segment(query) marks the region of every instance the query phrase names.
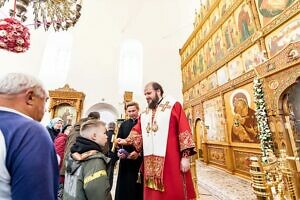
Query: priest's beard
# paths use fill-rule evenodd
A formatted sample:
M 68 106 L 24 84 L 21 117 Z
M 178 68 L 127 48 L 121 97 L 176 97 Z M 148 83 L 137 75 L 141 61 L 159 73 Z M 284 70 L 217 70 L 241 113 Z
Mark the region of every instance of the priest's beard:
M 149 102 L 148 103 L 148 107 L 151 109 L 155 109 L 156 108 L 159 101 L 159 98 L 157 94 L 156 93 L 154 99 L 153 99 Z

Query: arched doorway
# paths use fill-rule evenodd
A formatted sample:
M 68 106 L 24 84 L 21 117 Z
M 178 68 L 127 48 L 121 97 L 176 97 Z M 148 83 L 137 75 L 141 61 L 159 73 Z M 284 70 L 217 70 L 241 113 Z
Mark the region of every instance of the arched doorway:
M 111 121 L 116 122 L 117 119 L 119 115 L 118 116 L 118 112 L 116 108 L 110 104 L 104 103 L 97 103 L 92 106 L 86 111 L 85 116 L 87 116 L 90 112 L 95 111 L 99 112 L 100 114 L 100 119 L 106 123 L 113 122 Z
M 286 88 L 281 94 L 278 103 L 278 107 L 281 112 L 278 112 L 283 122 L 284 132 L 282 139 L 279 140 L 282 149 L 286 149 L 288 155 L 292 158 L 299 158 L 297 159 L 292 159 L 288 161 L 293 172 L 294 180 L 295 182 L 299 182 L 300 178 L 300 163 L 299 159 L 300 155 L 300 77 L 298 77 L 293 83 L 289 83 L 290 86 L 286 87 Z M 300 188 L 299 184 L 296 184 L 296 191 L 298 191 L 298 197 L 299 195 Z
M 291 150 L 294 154 L 295 158 L 300 156 L 300 78 L 298 78 L 294 84 L 289 87 L 283 92 L 280 104 L 282 106 L 282 110 L 284 115 L 284 120 L 286 124 L 286 128 L 289 138 Z M 298 163 L 299 166 L 297 166 L 299 171 L 300 166 L 300 163 Z
M 203 160 L 203 145 L 202 147 L 203 138 L 204 134 L 203 123 L 201 119 L 197 119 L 195 124 L 195 128 L 194 132 L 196 136 L 196 147 L 198 154 L 198 158 L 202 160 Z

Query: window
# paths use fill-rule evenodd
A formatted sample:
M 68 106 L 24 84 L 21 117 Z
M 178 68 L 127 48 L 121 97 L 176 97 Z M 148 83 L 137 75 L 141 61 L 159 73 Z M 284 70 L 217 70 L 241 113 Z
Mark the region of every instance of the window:
M 43 56 L 42 62 L 42 66 L 40 70 L 39 77 L 48 88 L 56 88 L 61 87 L 68 81 L 66 81 L 70 66 L 71 53 L 73 38 L 71 32 L 54 32 L 50 33 Z
M 137 40 L 131 39 L 127 39 L 122 43 L 120 53 L 119 74 L 119 93 L 122 94 L 126 91 L 131 91 L 135 93 L 139 93 L 142 91 L 143 77 L 143 48 L 141 43 Z

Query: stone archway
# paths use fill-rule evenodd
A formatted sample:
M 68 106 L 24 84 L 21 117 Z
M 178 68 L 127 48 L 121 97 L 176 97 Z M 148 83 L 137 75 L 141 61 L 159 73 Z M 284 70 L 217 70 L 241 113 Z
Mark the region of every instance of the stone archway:
M 86 117 L 90 112 L 96 111 L 100 113 L 100 119 L 106 123 L 108 123 L 112 121 L 116 122 L 117 118 L 118 118 L 119 114 L 116 108 L 110 104 L 106 103 L 98 103 L 93 105 L 89 108 L 88 108 L 85 114 Z

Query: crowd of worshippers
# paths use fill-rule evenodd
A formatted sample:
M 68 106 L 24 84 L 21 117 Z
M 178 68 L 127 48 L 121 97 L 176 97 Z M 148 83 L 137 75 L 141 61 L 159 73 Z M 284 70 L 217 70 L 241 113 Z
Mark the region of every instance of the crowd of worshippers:
M 45 129 L 40 123 L 46 110 L 45 103 L 49 97 L 47 91 L 41 82 L 33 76 L 21 73 L 10 73 L 0 78 L 0 200 L 19 200 L 23 199 L 42 200 L 112 200 L 112 194 L 114 170 L 119 159 L 118 175 L 114 193 L 114 200 L 187 200 L 196 198 L 190 170 L 190 157 L 196 153 L 195 146 L 187 118 L 181 104 L 170 96 L 166 96 L 161 85 L 156 82 L 149 82 L 144 89 L 144 93 L 148 106 L 145 112 L 141 112 L 137 102 L 130 102 L 125 105 L 128 118 L 121 123 L 117 130 L 114 121 L 107 124 L 101 121 L 100 112 L 90 112 L 87 117 L 81 119 L 73 125 L 62 118 L 57 117 L 52 119 Z
M 137 122 L 139 114 L 139 105 L 135 102 L 129 102 L 126 106 L 126 111 L 128 115 L 129 119 L 124 121 L 118 129 L 118 133 L 116 133 L 116 122 L 111 122 L 106 125 L 107 129 L 102 131 L 107 135 L 107 142 L 98 143 L 88 134 L 84 134 L 87 126 L 97 126 L 97 122 L 104 128 L 105 124 L 99 121 L 100 117 L 99 112 L 90 112 L 86 118 L 82 118 L 76 125 L 66 124 L 62 118 L 58 117 L 52 119 L 46 127 L 54 144 L 59 164 L 59 170 L 60 174 L 58 195 L 58 199 L 81 199 L 80 196 L 84 196 L 88 199 L 99 199 L 95 197 L 105 197 L 105 199 L 111 199 L 110 194 L 113 184 L 113 179 L 116 163 L 120 158 L 117 181 L 115 189 L 115 200 L 129 199 L 134 200 L 143 200 L 143 187 L 140 169 L 142 162 L 142 154 L 135 152 L 134 148 L 125 146 L 121 148 L 115 146 L 114 141 L 118 135 L 119 138 L 127 138 L 131 129 Z M 87 161 L 83 168 L 85 172 L 90 171 L 87 175 L 92 175 L 98 172 L 108 177 L 109 185 L 100 179 L 90 184 L 86 181 L 85 184 L 86 185 L 84 194 L 80 194 L 80 189 L 74 193 L 73 187 L 77 184 L 73 184 L 76 179 L 71 180 L 71 176 L 77 169 L 79 165 Z M 104 160 L 104 164 L 96 161 L 99 157 Z M 95 149 L 102 153 L 97 156 Z M 86 177 L 82 177 L 83 180 L 90 180 Z M 92 154 L 95 160 L 91 162 Z M 110 158 L 109 162 L 105 157 Z M 86 156 L 79 155 L 84 153 Z M 98 189 L 101 185 L 102 190 Z M 69 157 L 64 155 L 71 155 Z M 91 187 L 89 190 L 87 186 Z
M 63 119 L 59 117 L 53 118 L 46 127 L 54 144 L 59 165 L 59 169 L 60 175 L 59 182 L 58 199 L 81 199 L 80 196 L 84 196 L 88 199 L 99 199 L 95 197 L 105 197 L 105 199 L 111 199 L 110 194 L 113 184 L 114 169 L 117 161 L 121 158 L 119 166 L 115 197 L 114 199 L 130 199 L 135 200 L 143 199 L 143 188 L 140 171 L 142 160 L 142 154 L 134 152 L 134 147 L 127 147 L 119 148 L 115 146 L 114 141 L 117 135 L 121 138 L 126 138 L 129 134 L 132 127 L 136 124 L 139 112 L 139 105 L 135 102 L 131 102 L 126 105 L 129 118 L 123 122 L 116 133 L 116 122 L 109 122 L 107 125 L 100 121 L 100 112 L 90 112 L 86 118 L 82 118 L 79 122 L 73 125 L 65 123 Z M 72 189 L 78 180 L 71 178 L 73 173 L 78 169 L 79 165 L 81 165 L 86 174 L 81 177 L 84 180 L 95 181 L 91 185 L 88 181 L 84 181 L 84 193 L 80 194 L 80 190 Z M 103 131 L 103 140 L 96 140 L 92 134 L 86 133 L 90 127 L 99 128 Z M 99 171 L 99 177 L 104 176 L 108 176 L 108 184 L 100 178 L 98 181 L 87 178 L 92 176 Z M 98 162 L 99 158 L 105 163 Z M 98 189 L 101 185 L 102 190 Z M 107 135 L 107 141 L 105 139 Z M 86 163 L 82 165 L 85 161 Z

